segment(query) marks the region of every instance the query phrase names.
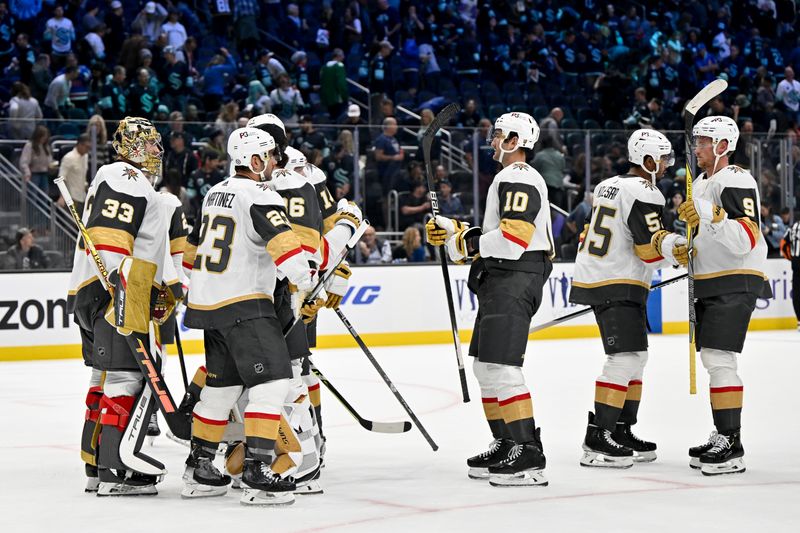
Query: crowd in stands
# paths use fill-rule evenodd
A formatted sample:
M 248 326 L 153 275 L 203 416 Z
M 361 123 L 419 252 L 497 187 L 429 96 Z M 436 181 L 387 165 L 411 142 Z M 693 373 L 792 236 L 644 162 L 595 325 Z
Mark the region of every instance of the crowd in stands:
M 294 3 L 283 0 L 148 1 L 90 0 L 0 0 L 0 109 L 6 118 L 2 135 L 20 143 L 10 155 L 26 180 L 57 198 L 51 183 L 60 168 L 68 173 L 74 198 L 79 199 L 89 177 L 85 134 L 98 139 L 98 165 L 109 161 L 108 134 L 125 115 L 139 115 L 158 122 L 166 151 L 161 185 L 181 197 L 191 221 L 205 192 L 227 175 L 226 136 L 254 115 L 272 111 L 291 129 L 292 144 L 325 171 L 336 198 L 354 198 L 356 174 L 364 179 L 361 194 L 367 214 L 380 230 L 392 226 L 391 193 L 397 194 L 397 232 L 419 227 L 430 210 L 420 144 L 422 135 L 438 110 L 453 100 L 462 104 L 448 137 L 439 134 L 433 147 L 435 178 L 446 214 L 472 219 L 497 169 L 485 139 L 495 117 L 511 109 L 531 112 L 543 130 L 531 163 L 545 177 L 551 201 L 570 215 L 553 214 L 559 254 L 569 257 L 587 214 L 586 168 L 592 184 L 626 170 L 626 131 L 642 127 L 681 131 L 683 103 L 714 77 L 726 78 L 730 87 L 706 112 L 736 118 L 742 132 L 740 147 L 752 139 L 789 139 L 794 180 L 800 176 L 800 81 L 800 43 L 795 0 L 680 0 L 600 2 L 593 0 L 312 0 Z M 766 210 L 764 232 L 779 233 L 781 196 L 776 165 L 765 165 L 759 177 Z M 390 255 L 377 237 L 366 244 L 371 262 L 424 259 L 425 248 L 409 233 Z M 667 218 L 679 229 L 670 216 L 684 196 L 683 179 L 676 167 L 660 185 L 667 199 Z M 76 148 L 55 153 L 53 139 L 78 140 Z M 765 161 L 777 161 L 778 143 L 765 144 Z M 735 163 L 751 166 L 748 153 L 740 149 Z M 683 137 L 670 137 L 682 161 Z M 591 130 L 588 154 L 581 129 Z M 473 194 L 473 174 L 478 176 L 477 201 Z

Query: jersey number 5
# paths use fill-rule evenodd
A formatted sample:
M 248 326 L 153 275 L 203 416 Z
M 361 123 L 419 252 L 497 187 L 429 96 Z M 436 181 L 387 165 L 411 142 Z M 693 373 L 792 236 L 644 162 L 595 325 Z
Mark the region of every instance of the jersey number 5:
M 593 235 L 587 237 L 582 244 L 581 251 L 586 247 L 588 241 L 588 252 L 592 255 L 599 257 L 604 257 L 608 252 L 612 236 L 612 232 L 610 228 L 603 226 L 605 217 L 613 218 L 617 215 L 617 210 L 606 206 L 598 206 L 594 214 L 591 232 Z M 598 241 L 593 237 L 599 237 Z

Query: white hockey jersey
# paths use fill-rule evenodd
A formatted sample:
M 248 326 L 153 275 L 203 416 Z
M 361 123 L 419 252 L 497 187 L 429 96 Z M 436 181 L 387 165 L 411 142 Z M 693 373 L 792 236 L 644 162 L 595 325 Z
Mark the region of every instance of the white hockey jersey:
M 760 230 L 760 199 L 756 181 L 748 171 L 735 165 L 728 165 L 709 178 L 704 173 L 699 175 L 692 184 L 694 197 L 705 199 L 724 209 L 727 215 L 720 223 L 701 225 L 693 241 L 697 254 L 694 260 L 695 295 L 699 298 L 734 292 L 747 292 L 765 296 L 771 293 L 764 274 L 767 246 Z
M 192 262 L 191 284 L 184 323 L 189 327 L 199 329 L 216 329 L 234 324 L 238 321 L 267 316 L 276 316 L 272 301 L 278 269 L 293 283 L 308 275 L 310 268 L 297 235 L 293 232 L 284 207 L 284 200 L 265 183 L 260 183 L 236 174 L 211 188 L 203 202 L 201 217 L 187 240 L 184 262 Z
M 507 260 L 519 260 L 525 252 L 540 251 L 552 259 L 554 250 L 549 203 L 546 185 L 541 175 L 527 163 L 515 163 L 506 167 L 496 175 L 487 193 L 486 207 L 481 235 L 479 241 L 479 252 L 481 257 L 495 259 L 501 262 Z
M 108 272 L 116 270 L 123 257 L 132 256 L 155 263 L 157 267 L 153 282 L 155 287 L 161 285 L 166 252 L 167 222 L 159 196 L 142 172 L 130 164 L 123 162 L 114 162 L 99 169 L 88 190 L 82 220 Z M 104 308 L 111 299 L 96 276 L 96 269 L 87 258 L 88 252 L 83 246 L 83 240 L 78 239 L 69 285 L 68 300 L 68 311 L 75 312 L 82 327 L 90 329 L 93 315 Z
M 649 180 L 633 175 L 619 175 L 605 180 L 596 186 L 594 192 L 592 213 L 588 231 L 578 251 L 569 302 L 582 304 L 595 305 L 616 301 L 646 302 L 654 269 L 659 267 L 663 260 L 651 243 L 653 234 L 663 229 L 662 213 L 665 202 L 663 194 Z
M 166 249 L 167 258 L 164 269 L 164 281 L 173 291 L 177 298 L 182 296 L 181 285 L 188 285 L 188 279 L 183 271 L 182 263 L 189 227 L 184 214 L 180 200 L 174 195 L 165 191 L 161 191 L 159 196 L 168 226 L 168 233 L 166 237 L 168 242 Z
M 327 187 L 325 173 L 315 165 L 308 163 L 305 168 L 305 178 L 314 188 L 317 194 L 319 206 L 321 211 L 323 231 L 320 270 L 327 270 L 330 265 L 334 264 L 345 247 L 347 242 L 353 234 L 352 230 L 349 226 L 341 224 L 337 225 L 337 203 Z

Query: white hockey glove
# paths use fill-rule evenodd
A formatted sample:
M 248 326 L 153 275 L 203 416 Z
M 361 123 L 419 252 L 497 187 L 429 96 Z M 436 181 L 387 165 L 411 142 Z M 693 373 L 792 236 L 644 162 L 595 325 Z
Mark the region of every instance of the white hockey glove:
M 452 235 L 469 227 L 469 225 L 458 220 L 449 218 L 439 215 L 434 218 L 429 219 L 425 226 L 426 234 L 426 238 L 429 243 L 434 246 L 443 246 Z
M 341 199 L 337 205 L 337 211 L 334 216 L 334 225 L 341 224 L 351 227 L 350 228 L 355 232 L 358 227 L 361 223 L 363 219 L 362 213 L 359 207 L 353 202 L 349 202 L 345 199 Z
M 678 208 L 679 219 L 686 221 L 688 226 L 693 227 L 698 226 L 701 222 L 707 224 L 715 224 L 723 220 L 726 216 L 726 212 L 721 206 L 717 206 L 706 200 L 699 198 L 695 198 L 691 201 L 687 201 L 681 204 Z
M 653 235 L 651 242 L 657 253 L 666 259 L 674 266 L 687 266 L 688 262 L 688 243 L 685 237 L 678 235 L 678 234 L 662 230 Z
M 482 232 L 480 227 L 474 227 L 460 230 L 447 239 L 445 247 L 451 260 L 457 263 L 463 263 L 468 258 L 474 257 L 478 253 L 477 250 L 468 250 L 468 239 L 473 237 L 480 236 Z
M 325 307 L 332 309 L 338 308 L 347 290 L 349 283 L 349 278 L 353 274 L 347 262 L 342 262 L 325 283 L 325 289 L 328 295 Z

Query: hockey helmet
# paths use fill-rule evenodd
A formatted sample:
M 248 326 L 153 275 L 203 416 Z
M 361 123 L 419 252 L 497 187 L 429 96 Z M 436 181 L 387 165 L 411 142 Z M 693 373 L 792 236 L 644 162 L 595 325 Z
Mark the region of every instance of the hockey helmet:
M 270 124 L 278 126 L 282 130 L 285 136 L 286 132 L 285 126 L 281 119 L 275 115 L 270 113 L 259 115 L 248 120 L 247 127 L 252 128 L 258 128 L 264 125 Z
M 739 136 L 739 130 L 737 124 L 732 118 L 725 116 L 710 116 L 702 119 L 693 127 L 692 134 L 694 138 L 701 137 L 707 137 L 711 138 L 712 143 L 715 155 L 722 156 L 730 152 L 735 151 Z M 716 148 L 719 142 L 724 139 L 728 141 L 728 145 L 726 151 L 718 155 Z
M 285 153 L 288 158 L 288 161 L 285 168 L 292 170 L 299 169 L 303 169 L 307 164 L 307 160 L 305 155 L 299 150 L 293 147 L 289 146 L 285 149 Z
M 268 162 L 271 156 L 271 151 L 275 149 L 275 142 L 271 135 L 261 130 L 254 128 L 245 127 L 234 130 L 228 139 L 227 152 L 232 161 L 233 167 L 246 167 L 252 171 L 257 173 L 263 177 Z M 259 156 L 264 163 L 265 167 L 261 172 L 257 172 L 251 165 L 253 155 Z
M 539 138 L 540 129 L 533 117 L 526 113 L 518 112 L 511 112 L 502 115 L 496 119 L 494 126 L 489 132 L 488 143 L 495 136 L 495 132 L 499 130 L 502 134 L 503 140 L 507 139 L 513 132 L 519 138 L 517 148 L 523 148 L 532 149 Z
M 644 161 L 646 156 L 651 156 L 657 166 L 656 171 L 658 171 L 660 163 L 663 159 L 667 158 L 666 165 L 671 167 L 675 162 L 675 156 L 674 151 L 670 142 L 665 135 L 655 130 L 649 129 L 640 129 L 633 132 L 628 141 L 628 160 L 633 164 L 644 167 Z
M 112 140 L 112 147 L 119 156 L 135 164 L 156 180 L 161 176 L 161 169 L 163 153 L 163 146 L 160 134 L 149 120 L 139 117 L 125 117 L 119 124 Z

